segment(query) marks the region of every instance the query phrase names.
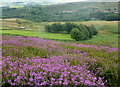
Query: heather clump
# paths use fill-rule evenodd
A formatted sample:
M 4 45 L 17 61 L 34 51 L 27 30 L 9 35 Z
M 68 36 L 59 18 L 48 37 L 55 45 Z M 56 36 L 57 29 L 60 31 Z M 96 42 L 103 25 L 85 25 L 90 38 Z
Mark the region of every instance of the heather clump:
M 10 56 L 4 57 L 3 58 L 3 69 L 5 72 L 3 74 L 3 85 L 7 84 L 14 85 L 36 85 L 34 86 L 41 85 L 104 85 L 103 81 L 101 80 L 104 78 L 99 77 L 98 81 L 96 75 L 88 70 L 87 71 L 87 67 L 84 63 L 82 66 L 78 64 L 73 66 L 64 58 L 60 56 L 54 56 L 49 58 L 51 59 L 45 59 L 38 57 L 39 56 L 33 58 L 29 58 L 27 57 L 23 59 L 24 58 L 18 58 L 20 59 L 13 62 L 11 57 Z
M 106 86 L 117 85 L 117 70 L 116 72 L 118 61 L 117 62 L 118 54 L 118 48 L 113 48 L 102 46 L 87 45 L 79 44 L 70 44 L 59 42 L 33 37 L 15 36 L 3 36 L 2 47 L 2 82 L 3 86 L 17 85 L 24 86 L 22 85 L 37 86 L 45 85 L 48 86 L 61 86 L 68 85 L 66 86 L 76 85 L 81 86 L 85 85 L 98 86 Z

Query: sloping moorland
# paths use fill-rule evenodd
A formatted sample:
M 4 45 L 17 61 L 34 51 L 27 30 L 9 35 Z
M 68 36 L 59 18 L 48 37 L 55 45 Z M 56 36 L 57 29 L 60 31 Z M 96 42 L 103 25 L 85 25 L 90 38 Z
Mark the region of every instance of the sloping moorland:
M 118 67 L 118 33 L 119 35 L 118 26 L 118 21 L 115 21 L 114 17 L 117 17 L 118 6 L 117 2 L 113 3 L 113 2 L 108 3 L 96 2 L 91 2 L 81 3 L 75 2 L 77 3 L 71 3 L 55 5 L 26 7 L 21 7 L 17 8 L 13 7 L 3 7 L 3 19 L 0 20 L 0 23 L 2 20 L 2 26 L 0 26 L 0 33 L 2 33 L 2 41 L 0 41 L 2 45 L 2 59 L 2 63 L 0 60 L 0 65 L 2 65 L 2 71 L 0 77 L 2 77 L 2 83 L 3 87 L 18 86 L 41 86 L 41 85 L 61 87 L 66 86 L 81 86 L 85 85 L 90 86 L 117 87 L 118 85 L 118 75 L 117 71 Z M 44 30 L 44 26 L 49 24 L 56 23 L 66 23 L 63 21 L 71 21 L 77 24 L 94 25 L 98 31 L 98 35 L 94 36 L 92 39 L 84 41 L 76 41 L 70 38 L 70 34 L 58 33 L 49 33 Z M 24 27 L 26 29 L 20 29 L 20 27 Z M 12 18 L 10 19 L 4 19 L 6 18 Z M 23 17 L 25 19 L 19 19 Z M 91 21 L 85 21 L 89 19 Z M 36 20 L 38 22 L 32 22 Z M 108 19 L 113 18 L 114 19 Z M 109 20 L 110 21 L 104 21 Z
M 2 70 L 3 80 L 3 84 L 4 86 L 15 85 L 35 85 L 33 86 L 42 85 L 52 85 L 50 86 L 57 85 L 98 85 L 117 85 L 117 73 L 116 69 L 117 69 L 118 48 L 113 48 L 105 46 L 84 45 L 82 44 L 71 44 L 42 39 L 40 38 L 24 36 L 5 36 L 3 35 L 2 45 L 3 65 Z

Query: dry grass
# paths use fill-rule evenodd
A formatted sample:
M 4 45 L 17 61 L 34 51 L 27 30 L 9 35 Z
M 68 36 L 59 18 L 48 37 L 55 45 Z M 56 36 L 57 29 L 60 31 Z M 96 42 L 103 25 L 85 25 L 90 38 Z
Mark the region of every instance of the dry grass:
M 93 25 L 91 24 L 98 25 L 118 25 L 118 21 L 88 21 L 86 22 L 80 22 L 77 24 L 82 24 L 80 23 L 87 25 Z

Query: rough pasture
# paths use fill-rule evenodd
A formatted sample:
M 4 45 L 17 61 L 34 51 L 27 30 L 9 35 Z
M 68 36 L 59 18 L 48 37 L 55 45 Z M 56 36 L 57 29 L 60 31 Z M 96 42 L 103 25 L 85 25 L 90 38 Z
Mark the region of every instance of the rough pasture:
M 0 20 L 1 22 L 2 20 L 2 27 L 0 27 L 1 30 L 2 28 L 2 34 L 4 35 L 8 34 L 9 35 L 15 34 L 23 36 L 32 36 L 37 37 L 59 41 L 70 43 L 78 43 L 83 44 L 96 45 L 100 45 L 112 47 L 118 47 L 118 21 L 94 21 L 74 22 L 72 23 L 79 24 L 84 24 L 88 26 L 92 25 L 93 24 L 97 29 L 99 33 L 97 34 L 99 35 L 94 36 L 92 39 L 84 41 L 75 41 L 72 39 L 71 39 L 69 34 L 52 33 L 45 32 L 44 27 L 45 25 L 49 25 L 50 23 L 50 25 L 54 23 L 59 23 L 63 24 L 66 22 L 43 22 L 37 23 L 26 20 L 20 19 L 11 18 L 13 19 L 6 19 Z M 17 24 L 16 20 L 20 20 L 21 24 L 20 26 L 22 27 L 26 27 L 26 29 L 20 30 L 16 30 L 20 27 L 18 27 L 18 22 Z

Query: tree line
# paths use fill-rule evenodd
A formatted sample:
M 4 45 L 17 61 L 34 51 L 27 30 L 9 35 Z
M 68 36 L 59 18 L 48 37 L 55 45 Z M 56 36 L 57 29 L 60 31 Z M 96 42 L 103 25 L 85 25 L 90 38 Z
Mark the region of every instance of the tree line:
M 89 14 L 89 18 L 94 18 L 100 20 L 113 21 L 119 21 L 120 19 L 119 14 L 118 13 L 110 12 L 105 13 L 103 12 L 97 11 L 99 12 L 91 13 Z
M 93 25 L 89 26 L 88 26 L 81 24 L 77 25 L 79 24 L 71 23 L 68 22 L 64 24 L 56 23 L 54 23 L 50 25 L 46 25 L 45 27 L 45 31 L 47 32 L 54 33 L 66 33 L 70 34 L 71 38 L 77 40 L 75 41 L 83 40 L 87 40 L 91 38 L 95 35 L 97 35 L 98 31 L 96 29 Z

